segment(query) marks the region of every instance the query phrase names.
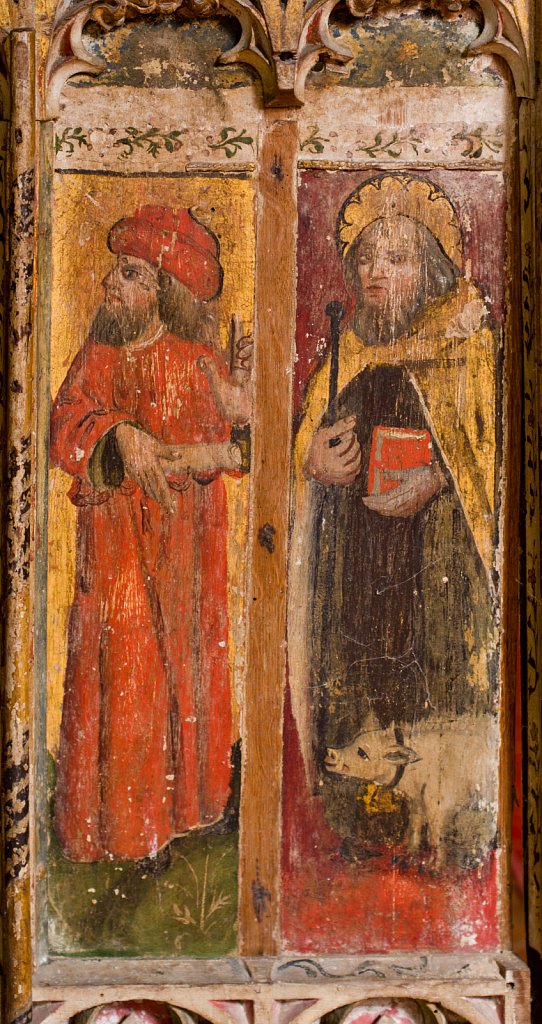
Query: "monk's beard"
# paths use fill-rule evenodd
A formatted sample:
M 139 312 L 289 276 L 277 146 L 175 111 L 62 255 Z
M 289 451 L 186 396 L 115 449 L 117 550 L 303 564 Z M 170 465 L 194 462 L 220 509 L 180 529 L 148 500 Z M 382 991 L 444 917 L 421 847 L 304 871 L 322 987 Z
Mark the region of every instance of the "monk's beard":
M 362 298 L 352 320 L 352 326 L 356 334 L 368 344 L 377 345 L 389 345 L 407 331 L 413 321 L 423 309 L 425 296 L 419 289 L 417 294 L 399 308 L 395 302 L 390 302 L 381 308 L 364 304 Z
M 103 303 L 97 310 L 92 324 L 90 333 L 94 340 L 101 344 L 107 344 L 118 348 L 139 338 L 148 327 L 155 315 L 157 306 L 152 306 L 144 310 L 134 310 L 126 306 L 120 306 L 116 309 L 110 309 Z

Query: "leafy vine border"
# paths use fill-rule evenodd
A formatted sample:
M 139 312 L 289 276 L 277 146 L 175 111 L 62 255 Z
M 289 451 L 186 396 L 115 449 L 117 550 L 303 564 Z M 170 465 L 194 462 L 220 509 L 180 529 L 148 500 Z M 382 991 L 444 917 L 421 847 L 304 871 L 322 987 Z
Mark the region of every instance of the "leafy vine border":
M 126 161 L 139 151 L 156 159 L 165 151 L 171 155 L 184 146 L 183 136 L 190 136 L 190 130 L 185 127 L 165 131 L 156 126 L 149 126 L 141 129 L 131 126 L 124 128 L 110 130 L 109 135 L 121 135 L 112 142 L 112 147 L 119 150 L 119 158 Z M 401 132 L 396 130 L 376 131 L 372 141 L 358 139 L 354 149 L 374 160 L 380 160 L 384 157 L 398 160 L 411 150 L 417 155 L 423 142 L 418 128 L 412 128 Z M 491 129 L 486 123 L 469 130 L 465 127 L 451 135 L 449 142 L 461 151 L 461 157 L 474 162 L 486 159 L 487 153 L 496 158 L 504 149 L 504 134 L 501 126 Z M 228 160 L 233 159 L 245 148 L 253 148 L 254 140 L 245 127 L 223 126 L 217 137 L 209 136 L 205 140 L 209 151 L 221 151 Z M 62 153 L 67 160 L 83 149 L 92 150 L 91 132 L 83 130 L 81 126 L 67 126 L 55 133 L 54 148 L 56 156 Z M 315 123 L 307 126 L 306 135 L 300 139 L 300 153 L 313 156 L 325 154 L 327 144 L 338 139 L 338 132 L 330 132 L 329 137 L 322 134 L 320 126 Z

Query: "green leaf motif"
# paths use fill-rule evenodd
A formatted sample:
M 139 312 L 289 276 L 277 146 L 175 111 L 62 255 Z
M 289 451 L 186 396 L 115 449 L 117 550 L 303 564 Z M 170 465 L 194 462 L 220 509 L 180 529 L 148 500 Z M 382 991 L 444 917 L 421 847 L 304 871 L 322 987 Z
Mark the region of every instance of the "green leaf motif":
M 422 142 L 413 129 L 406 132 L 400 133 L 396 131 L 392 133 L 390 137 L 384 138 L 383 133 L 379 131 L 376 134 L 374 140 L 371 144 L 364 146 L 360 144 L 356 147 L 356 151 L 364 152 L 372 158 L 376 158 L 385 155 L 393 159 L 397 159 L 403 155 L 405 148 L 410 148 L 418 155 L 418 147 Z
M 63 130 L 61 135 L 55 134 L 55 155 L 66 150 L 66 156 L 72 156 L 75 150 L 76 144 L 80 149 L 84 146 L 89 150 L 92 148 L 88 140 L 88 135 L 84 133 L 82 127 L 68 127 Z
M 503 149 L 503 129 L 499 126 L 494 134 L 490 134 L 489 130 L 487 125 L 482 125 L 471 131 L 465 131 L 456 133 L 451 137 L 455 141 L 464 143 L 464 147 L 461 152 L 461 155 L 472 159 L 478 159 L 484 156 L 485 149 L 492 153 L 497 154 Z
M 233 158 L 243 146 L 253 146 L 254 139 L 247 135 L 245 127 L 236 134 L 236 128 L 231 127 L 223 127 L 216 142 L 212 142 L 212 137 L 207 138 L 209 149 L 214 150 L 223 149 L 226 156 L 229 159 Z
M 132 126 L 125 129 L 125 135 L 115 141 L 114 147 L 122 147 L 121 158 L 126 159 L 132 156 L 136 149 L 144 150 L 155 159 L 163 147 L 168 153 L 172 153 L 176 150 L 180 149 L 183 144 L 180 140 L 181 135 L 186 133 L 188 129 L 173 130 L 169 132 L 163 132 L 157 127 L 152 127 L 146 130 L 140 130 Z
M 301 151 L 307 150 L 309 153 L 316 154 L 321 154 L 324 150 L 325 146 L 324 144 L 330 141 L 329 138 L 324 137 L 319 134 L 319 127 L 316 123 L 308 126 L 309 133 L 308 137 L 300 142 L 300 147 Z

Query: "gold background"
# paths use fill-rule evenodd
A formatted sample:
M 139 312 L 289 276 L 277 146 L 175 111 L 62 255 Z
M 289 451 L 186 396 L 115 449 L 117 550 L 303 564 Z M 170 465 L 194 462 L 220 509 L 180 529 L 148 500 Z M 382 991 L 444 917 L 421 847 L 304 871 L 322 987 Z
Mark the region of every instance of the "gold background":
M 219 239 L 225 280 L 220 301 L 220 346 L 226 347 L 231 314 L 238 313 L 248 329 L 252 330 L 254 265 L 254 185 L 247 180 L 202 177 L 180 178 L 128 178 L 73 174 L 56 176 L 53 213 L 53 268 L 50 379 L 51 394 L 54 399 L 76 353 L 86 339 L 95 310 L 102 298 L 101 281 L 116 259 L 107 248 L 107 235 L 113 223 L 145 203 L 195 208 L 195 214 L 211 228 Z M 47 745 L 54 755 L 58 748 L 67 647 L 67 625 L 74 585 L 76 509 L 66 496 L 72 481 L 63 471 L 51 468 L 49 478 L 48 517 L 47 680 Z M 228 500 L 228 540 L 230 641 L 229 645 L 234 711 L 238 720 L 245 659 L 245 618 L 244 573 L 248 520 L 248 476 L 240 480 L 225 477 Z

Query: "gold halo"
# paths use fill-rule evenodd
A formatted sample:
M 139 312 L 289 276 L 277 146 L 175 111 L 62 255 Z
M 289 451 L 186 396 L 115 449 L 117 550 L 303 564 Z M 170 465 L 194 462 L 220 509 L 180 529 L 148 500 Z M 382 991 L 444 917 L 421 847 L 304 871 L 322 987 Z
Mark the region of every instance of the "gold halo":
M 345 201 L 338 219 L 338 240 L 343 258 L 355 240 L 365 228 L 378 219 L 385 217 L 406 216 L 424 224 L 436 238 L 447 256 L 459 267 L 462 259 L 462 236 L 457 214 L 449 199 L 439 187 L 427 179 L 406 174 L 386 174 L 369 180 L 357 188 Z

